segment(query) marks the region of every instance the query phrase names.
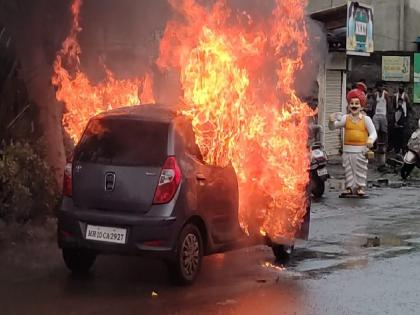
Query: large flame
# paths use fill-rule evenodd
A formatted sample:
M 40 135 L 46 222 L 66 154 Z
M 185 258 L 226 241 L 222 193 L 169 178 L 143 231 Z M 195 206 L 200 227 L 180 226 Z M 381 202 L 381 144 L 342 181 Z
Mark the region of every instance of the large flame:
M 64 102 L 66 110 L 63 116 L 63 124 L 66 131 L 75 143 L 77 142 L 88 120 L 92 117 L 100 112 L 123 106 L 135 105 L 141 103 L 154 103 L 153 88 L 151 76 L 147 73 L 143 76 L 134 79 L 120 80 L 116 79 L 113 73 L 104 65 L 105 79 L 101 82 L 97 84 L 93 84 L 81 69 L 80 61 L 81 49 L 76 37 L 81 30 L 79 23 L 80 11 L 82 0 L 74 0 L 71 7 L 72 17 L 73 17 L 71 30 L 69 35 L 63 42 L 62 48 L 56 57 L 54 64 L 54 74 L 52 80 L 53 85 L 56 87 L 56 96 L 57 100 Z
M 303 67 L 302 58 L 307 48 L 306 44 L 308 40 L 304 20 L 305 0 L 278 0 L 269 20 L 262 22 L 253 21 L 250 15 L 244 12 L 233 15 L 223 0 L 218 0 L 209 11 L 192 0 L 171 0 L 171 4 L 180 17 L 168 23 L 161 44 L 158 65 L 163 68 L 174 67 L 179 69 L 183 89 L 182 112 L 192 118 L 198 144 L 204 156 L 205 161 L 222 167 L 232 163 L 238 175 L 240 196 L 240 222 L 246 230 L 255 230 L 273 237 L 278 236 L 292 238 L 299 227 L 306 210 L 306 188 L 308 180 L 307 118 L 311 111 L 297 96 L 294 88 L 296 72 Z
M 160 55 L 156 63 L 160 68 L 179 71 L 182 89 L 181 112 L 192 119 L 197 142 L 206 162 L 223 167 L 232 163 L 238 175 L 240 198 L 239 219 L 242 227 L 249 232 L 255 231 L 275 237 L 293 238 L 301 223 L 306 210 L 306 188 L 308 180 L 307 117 L 312 111 L 298 98 L 294 87 L 296 73 L 303 68 L 302 58 L 306 51 L 308 41 L 304 16 L 305 0 L 273 0 L 275 6 L 268 18 L 255 20 L 246 12 L 234 12 L 229 9 L 225 0 L 217 0 L 210 9 L 199 4 L 194 0 L 168 0 L 175 12 L 174 18 L 168 22 L 160 46 Z M 57 99 L 65 103 L 67 111 L 63 118 L 64 127 L 76 142 L 88 118 L 101 111 L 120 106 L 139 103 L 139 93 L 142 102 L 153 101 L 151 77 L 147 75 L 133 80 L 117 80 L 109 70 L 104 82 L 94 86 L 80 69 L 80 48 L 77 42 L 77 35 L 80 30 L 79 22 L 80 0 L 75 0 L 72 7 L 73 17 L 73 27 L 55 61 L 53 82 L 57 89 Z M 65 68 L 72 68 L 72 73 Z

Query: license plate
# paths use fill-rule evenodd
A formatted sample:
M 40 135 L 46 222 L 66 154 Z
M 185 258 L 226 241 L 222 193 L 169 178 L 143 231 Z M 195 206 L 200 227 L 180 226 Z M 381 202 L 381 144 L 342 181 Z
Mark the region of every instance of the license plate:
M 320 168 L 322 169 L 318 169 L 317 172 L 318 176 L 323 176 L 328 175 L 328 170 L 325 168 Z
M 101 226 L 87 225 L 86 234 L 86 240 L 92 240 L 105 242 L 121 244 L 125 244 L 126 240 L 127 230 L 122 228 L 108 227 Z

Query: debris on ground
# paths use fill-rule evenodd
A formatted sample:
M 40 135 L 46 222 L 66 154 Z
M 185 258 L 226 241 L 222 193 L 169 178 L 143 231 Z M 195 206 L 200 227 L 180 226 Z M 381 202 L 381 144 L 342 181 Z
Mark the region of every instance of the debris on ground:
M 380 239 L 376 236 L 372 238 L 367 238 L 367 240 L 365 244 L 362 246 L 367 248 L 370 247 L 379 247 L 380 245 Z

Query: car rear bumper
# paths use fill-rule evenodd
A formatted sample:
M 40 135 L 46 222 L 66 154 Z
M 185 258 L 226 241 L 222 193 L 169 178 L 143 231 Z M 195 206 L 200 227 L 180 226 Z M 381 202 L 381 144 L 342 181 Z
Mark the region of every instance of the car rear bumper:
M 142 255 L 149 255 L 158 256 L 164 258 L 172 258 L 175 245 L 181 226 L 175 217 L 155 217 L 149 216 L 89 209 L 81 209 L 74 206 L 71 198 L 65 198 L 60 208 L 57 212 L 58 224 L 58 244 L 60 248 L 69 248 L 73 247 L 90 249 L 99 254 Z M 121 228 L 128 230 L 127 231 L 125 244 L 120 244 L 91 240 L 86 240 L 86 230 L 88 225 Z

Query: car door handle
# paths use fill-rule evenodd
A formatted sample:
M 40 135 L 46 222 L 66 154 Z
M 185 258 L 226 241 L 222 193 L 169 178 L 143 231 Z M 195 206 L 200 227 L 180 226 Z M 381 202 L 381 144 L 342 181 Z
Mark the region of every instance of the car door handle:
M 204 174 L 200 173 L 196 173 L 196 179 L 199 180 L 205 180 L 206 178 Z

